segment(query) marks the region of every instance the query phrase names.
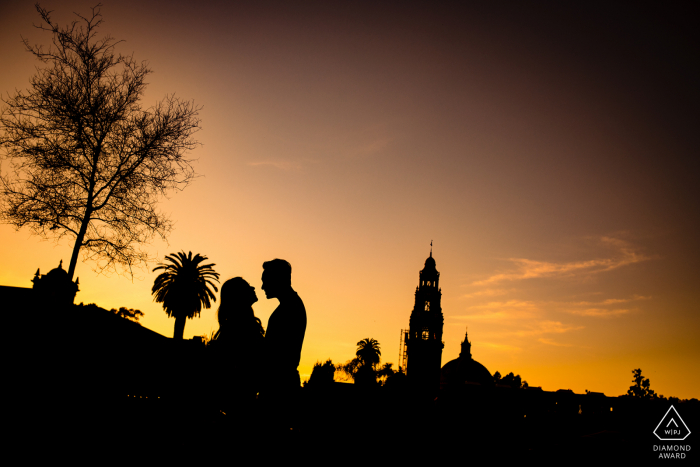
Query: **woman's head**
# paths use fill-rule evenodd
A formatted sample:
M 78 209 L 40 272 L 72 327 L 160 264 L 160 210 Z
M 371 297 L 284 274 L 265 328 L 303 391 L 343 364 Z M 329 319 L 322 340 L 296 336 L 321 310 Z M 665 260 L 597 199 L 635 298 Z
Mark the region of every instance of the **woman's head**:
M 224 327 L 224 322 L 229 327 L 238 325 L 247 326 L 247 323 L 254 322 L 261 335 L 265 335 L 260 320 L 254 316 L 252 306 L 258 299 L 254 288 L 246 281 L 240 277 L 236 277 L 225 281 L 221 288 L 220 304 L 218 312 L 218 319 L 220 327 Z
M 255 288 L 249 285 L 247 281 L 240 277 L 236 277 L 226 281 L 221 288 L 221 293 L 220 302 L 221 306 L 234 307 L 247 307 L 258 301 L 257 296 L 255 292 Z

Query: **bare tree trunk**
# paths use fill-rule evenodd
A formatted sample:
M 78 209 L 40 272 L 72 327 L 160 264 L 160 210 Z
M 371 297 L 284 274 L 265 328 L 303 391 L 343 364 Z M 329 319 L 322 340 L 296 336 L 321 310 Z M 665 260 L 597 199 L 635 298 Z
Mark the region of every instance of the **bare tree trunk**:
M 183 340 L 184 336 L 184 331 L 186 320 L 186 316 L 180 316 L 175 318 L 175 325 L 173 339 L 176 340 Z
M 89 213 L 86 214 L 81 225 L 80 230 L 76 239 L 71 257 L 68 273 L 69 278 L 72 282 L 75 271 L 77 263 L 79 252 L 83 242 L 88 225 L 89 221 Z
M 93 169 L 90 175 L 90 182 L 87 200 L 85 209 L 79 232 L 78 233 L 72 254 L 68 272 L 69 279 L 72 281 L 77 263 L 79 252 L 83 244 L 85 236 L 93 212 L 93 193 L 95 186 L 95 176 L 97 159 L 93 157 Z

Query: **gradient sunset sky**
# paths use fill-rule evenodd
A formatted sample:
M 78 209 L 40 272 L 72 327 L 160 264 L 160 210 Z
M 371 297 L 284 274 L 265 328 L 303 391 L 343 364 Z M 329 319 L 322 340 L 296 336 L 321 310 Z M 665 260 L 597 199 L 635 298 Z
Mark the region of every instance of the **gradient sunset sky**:
M 293 285 L 306 304 L 309 319 L 299 373 L 308 376 L 315 361 L 344 362 L 354 357 L 357 341 L 371 336 L 381 342 L 382 362 L 398 363 L 400 330 L 407 327 L 420 271 L 434 241 L 433 254 L 440 272 L 445 320 L 443 364 L 457 357 L 467 325 L 474 358 L 492 371 L 511 372 L 546 390 L 600 391 L 611 397 L 626 393 L 634 368 L 641 368 L 657 393 L 684 398 L 700 397 L 700 214 L 698 180 L 700 75 L 698 39 L 693 15 L 678 6 L 568 2 L 466 6 L 457 3 L 375 2 L 162 2 L 104 1 L 102 33 L 123 40 L 116 51 L 147 61 L 153 70 L 143 103 L 147 108 L 171 92 L 202 106 L 201 147 L 190 154 L 200 178 L 159 205 L 176 223 L 169 241 L 144 246 L 156 258 L 181 250 L 207 255 L 224 280 L 239 275 L 256 287 L 260 301 L 253 307 L 265 326 L 278 300 L 266 300 L 260 288 L 263 261 L 282 257 L 293 265 Z M 144 311 L 143 326 L 172 337 L 174 323 L 151 298 L 155 262 L 131 277 L 95 274 L 92 262 L 80 263 L 77 270 L 81 289 L 75 300 L 108 308 L 126 306 Z M 51 36 L 31 27 L 40 20 L 31 0 L 0 2 L 0 90 L 4 97 L 26 87 L 39 62 L 22 48 L 20 35 L 47 46 Z M 72 243 L 48 241 L 0 224 L 0 284 L 28 287 L 37 267 L 44 273 L 70 258 Z M 91 11 L 89 1 L 42 1 L 61 25 Z M 185 338 L 209 334 L 218 327 L 213 308 L 185 325 Z

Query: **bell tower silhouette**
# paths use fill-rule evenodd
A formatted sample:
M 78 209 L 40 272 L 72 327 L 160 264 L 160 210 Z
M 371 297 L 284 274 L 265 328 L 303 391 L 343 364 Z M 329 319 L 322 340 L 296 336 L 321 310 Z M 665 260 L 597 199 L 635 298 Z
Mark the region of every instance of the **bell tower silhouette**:
M 407 355 L 406 370 L 408 379 L 414 385 L 424 391 L 435 392 L 439 389 L 442 351 L 444 344 L 442 340 L 444 320 L 441 307 L 441 290 L 439 286 L 439 278 L 440 274 L 437 270 L 435 261 L 432 255 L 432 240 L 430 255 L 426 260 L 424 268 L 419 272 L 419 284 L 415 293 L 415 304 L 410 317 L 408 338 L 406 342 Z

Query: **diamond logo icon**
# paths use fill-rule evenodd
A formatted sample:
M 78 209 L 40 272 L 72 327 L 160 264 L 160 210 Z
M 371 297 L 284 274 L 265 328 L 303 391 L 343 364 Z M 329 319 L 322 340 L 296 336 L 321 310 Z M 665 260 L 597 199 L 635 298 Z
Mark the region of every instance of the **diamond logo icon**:
M 685 440 L 690 433 L 690 431 L 687 426 L 673 406 L 672 405 L 654 430 L 654 433 L 659 440 L 668 441 L 672 441 Z

